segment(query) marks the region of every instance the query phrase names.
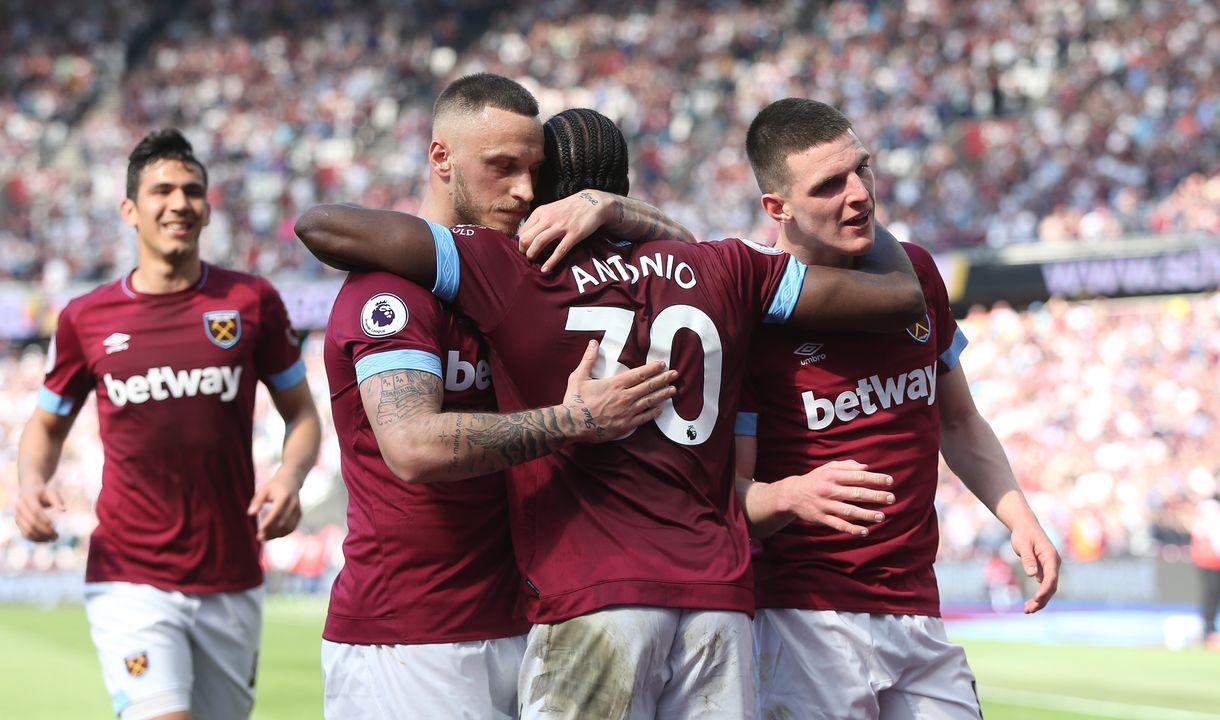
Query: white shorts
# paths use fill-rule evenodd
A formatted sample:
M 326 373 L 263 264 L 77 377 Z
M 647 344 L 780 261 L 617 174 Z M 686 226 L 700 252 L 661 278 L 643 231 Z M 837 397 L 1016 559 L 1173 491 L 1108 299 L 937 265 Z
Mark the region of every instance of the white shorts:
M 739 612 L 640 607 L 615 607 L 555 624 L 537 625 L 531 630 L 522 668 L 520 690 L 523 718 L 561 719 L 648 720 L 655 718 L 746 720 L 754 719 L 755 677 L 749 616 Z
M 759 673 L 759 712 L 761 717 L 785 717 L 824 720 L 979 720 L 981 713 L 973 677 L 962 648 L 948 642 L 941 619 L 927 616 L 856 613 L 786 609 L 760 609 L 754 623 Z
M 493 640 L 411 645 L 358 645 L 322 641 L 321 659 L 324 682 L 324 717 L 330 720 L 396 720 L 400 718 L 426 718 L 430 720 L 497 720 L 515 718 L 517 710 L 517 680 L 526 641 L 524 635 Z
M 262 588 L 226 593 L 185 593 L 163 590 L 147 585 L 118 582 L 88 583 L 85 587 L 85 609 L 115 713 L 125 720 L 141 720 L 176 711 L 190 711 L 194 720 L 248 718 L 253 705 L 255 676 L 262 623 Z

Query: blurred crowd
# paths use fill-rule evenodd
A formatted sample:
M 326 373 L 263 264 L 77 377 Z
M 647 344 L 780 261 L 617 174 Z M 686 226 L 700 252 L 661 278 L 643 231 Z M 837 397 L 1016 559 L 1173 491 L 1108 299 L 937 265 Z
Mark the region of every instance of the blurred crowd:
M 1139 233 L 1220 233 L 1219 109 L 1220 9 L 1208 0 L 979 0 L 837 1 L 553 0 L 481 2 L 316 0 L 131 0 L 120 7 L 79 0 L 12 0 L 0 10 L 0 275 L 57 287 L 70 280 L 107 280 L 133 264 L 133 239 L 118 221 L 126 153 L 149 128 L 172 125 L 183 129 L 211 170 L 213 218 L 206 245 L 206 259 L 267 274 L 326 272 L 294 240 L 290 226 L 304 208 L 321 200 L 413 209 L 422 190 L 431 101 L 444 84 L 464 73 L 490 69 L 522 80 L 538 94 L 547 115 L 569 106 L 593 106 L 622 123 L 632 150 L 634 192 L 687 224 L 700 239 L 742 234 L 765 242 L 774 230 L 758 210 L 757 188 L 744 156 L 744 132 L 754 113 L 772 100 L 795 95 L 819 98 L 843 108 L 877 158 L 879 215 L 898 235 L 937 249 L 1030 242 L 1085 242 Z
M 961 359 L 981 411 L 991 421 L 1036 512 L 1066 559 L 1079 562 L 1118 557 L 1181 557 L 1189 536 L 1195 502 L 1214 493 L 1220 465 L 1214 449 L 1220 446 L 1220 389 L 1214 379 L 1220 361 L 1220 294 L 1070 303 L 1055 301 L 1018 313 L 1007 307 L 973 310 L 961 323 L 970 343 Z M 0 419 L 0 576 L 22 570 L 80 570 L 94 518 L 91 506 L 99 487 L 101 456 L 92 401 L 83 411 L 68 442 L 57 477 L 70 509 L 59 520 L 60 541 L 38 547 L 19 538 L 13 518 L 16 484 L 16 442 L 42 379 L 43 351 L 33 345 L 23 352 L 5 354 L 0 362 L 0 403 L 10 409 Z M 321 354 L 321 337 L 313 334 L 305 344 L 310 381 L 323 417 L 323 452 L 303 491 L 305 518 L 302 530 L 266 545 L 265 557 L 271 588 L 302 592 L 326 587 L 340 564 L 344 499 Z M 942 560 L 986 560 L 1007 542 L 1007 533 L 944 467 L 937 503 L 942 533 Z M 268 478 L 277 460 L 282 426 L 262 393 L 256 418 L 255 454 L 258 478 Z

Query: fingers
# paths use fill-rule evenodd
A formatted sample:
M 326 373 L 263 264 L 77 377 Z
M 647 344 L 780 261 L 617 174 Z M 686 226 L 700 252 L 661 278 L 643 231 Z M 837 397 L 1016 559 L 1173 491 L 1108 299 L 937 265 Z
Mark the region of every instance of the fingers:
M 271 487 L 265 483 L 263 486 L 257 489 L 247 509 L 247 516 L 255 516 L 261 509 L 263 505 L 269 501 L 268 495 Z
M 561 239 L 541 267 L 542 272 L 548 273 L 567 255 L 570 250 L 581 242 L 582 236 L 575 232 L 570 231 L 563 234 Z
M 573 379 L 587 379 L 592 377 L 592 372 L 597 361 L 599 344 L 596 340 L 590 340 L 582 357 L 577 366 L 569 376 Z
M 301 516 L 300 507 L 294 494 L 273 502 L 271 507 L 260 523 L 258 534 L 258 538 L 263 541 L 281 537 L 291 532 L 297 525 Z
M 16 523 L 23 537 L 34 542 L 43 542 L 55 540 L 58 536 L 52 516 L 44 508 L 47 503 L 41 495 L 24 495 L 19 499 L 16 511 Z
M 532 262 L 542 255 L 547 249 L 565 236 L 565 230 L 561 227 L 544 227 L 534 232 L 531 240 L 525 252 L 527 258 Z M 553 262 L 553 256 L 547 261 L 548 265 Z M 545 263 L 543 267 L 544 272 L 548 269 Z
M 1028 614 L 1036 612 L 1046 606 L 1057 590 L 1058 578 L 1059 558 L 1057 552 L 1051 548 L 1047 553 L 1038 553 L 1034 576 L 1040 582 L 1033 598 L 1027 600 L 1024 606 L 1024 612 Z
M 61 511 L 66 511 L 66 506 L 61 496 L 58 491 L 52 488 L 48 488 L 43 491 L 42 503 L 44 507 L 49 507 Z
M 664 362 L 658 360 L 649 362 L 636 368 L 620 373 L 613 378 L 624 391 L 636 393 L 641 396 L 655 391 L 661 388 L 663 384 L 669 384 L 677 379 L 677 372 L 673 370 L 666 370 Z

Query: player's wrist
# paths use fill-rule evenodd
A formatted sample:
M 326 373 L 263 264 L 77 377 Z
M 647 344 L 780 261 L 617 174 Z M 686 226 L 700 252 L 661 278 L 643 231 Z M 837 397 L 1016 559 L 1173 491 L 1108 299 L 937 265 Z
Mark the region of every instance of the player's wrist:
M 588 405 L 578 393 L 569 396 L 567 400 L 562 407 L 566 412 L 573 430 L 570 436 L 574 442 L 596 442 L 601 434 L 601 428 Z

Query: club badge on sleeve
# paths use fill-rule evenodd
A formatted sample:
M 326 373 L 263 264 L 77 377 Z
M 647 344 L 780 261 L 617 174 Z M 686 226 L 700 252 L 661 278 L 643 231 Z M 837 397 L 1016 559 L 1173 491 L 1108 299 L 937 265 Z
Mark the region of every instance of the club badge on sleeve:
M 133 677 L 139 677 L 143 675 L 147 672 L 149 666 L 148 661 L 147 651 L 140 651 L 124 658 L 126 669 L 129 675 Z
M 374 337 L 381 337 L 397 333 L 407 325 L 408 319 L 408 310 L 404 302 L 397 296 L 387 293 L 383 293 L 371 297 L 364 305 L 361 311 L 361 326 L 365 334 Z
M 239 311 L 231 310 L 205 312 L 202 316 L 206 334 L 212 342 L 222 348 L 227 349 L 233 347 L 241 337 L 241 320 Z

